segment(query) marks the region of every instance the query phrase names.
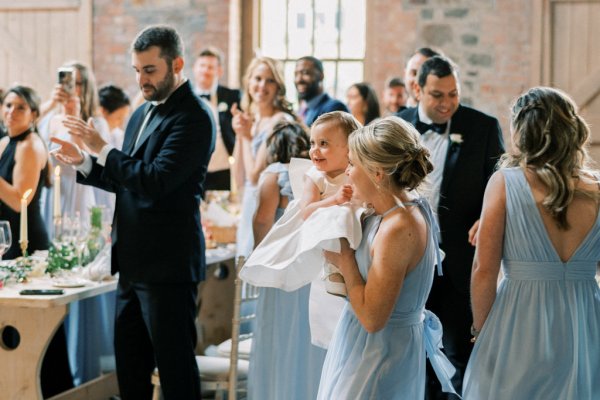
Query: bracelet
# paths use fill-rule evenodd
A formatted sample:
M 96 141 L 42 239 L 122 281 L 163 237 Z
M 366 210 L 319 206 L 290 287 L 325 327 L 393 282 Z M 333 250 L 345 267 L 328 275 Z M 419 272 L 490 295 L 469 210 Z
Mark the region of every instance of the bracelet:
M 480 330 L 475 329 L 473 325 L 472 324 L 470 328 L 470 332 L 472 336 L 471 340 L 471 343 L 475 343 L 480 333 Z

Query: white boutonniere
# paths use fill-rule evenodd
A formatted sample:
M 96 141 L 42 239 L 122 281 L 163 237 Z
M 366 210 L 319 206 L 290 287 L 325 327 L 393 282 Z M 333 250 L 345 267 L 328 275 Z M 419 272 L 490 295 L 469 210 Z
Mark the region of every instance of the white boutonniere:
M 228 110 L 228 106 L 227 103 L 223 102 L 220 102 L 218 105 L 217 110 L 218 108 L 218 112 L 224 112 Z
M 460 145 L 463 141 L 463 139 L 462 134 L 458 133 L 451 133 L 449 136 L 451 143 L 451 144 L 455 144 Z

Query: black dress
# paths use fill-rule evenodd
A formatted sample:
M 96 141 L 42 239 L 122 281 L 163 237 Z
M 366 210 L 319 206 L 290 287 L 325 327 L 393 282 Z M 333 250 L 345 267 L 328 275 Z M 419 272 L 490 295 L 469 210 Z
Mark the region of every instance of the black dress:
M 43 398 L 50 397 L 73 387 L 73 381 L 68 361 L 65 331 L 62 323 L 50 342 L 43 361 L 40 376 Z M 41 215 L 39 199 L 46 175 L 48 166 L 46 165 L 40 172 L 40 178 L 34 196 L 27 209 L 28 213 L 28 249 L 29 255 L 35 251 L 48 249 L 49 241 L 44 222 Z M 15 211 L 3 202 L 0 201 L 0 219 L 9 221 L 11 229 L 12 239 L 11 247 L 4 255 L 3 259 L 13 259 L 21 255 L 19 242 L 20 226 L 20 212 Z M 4 178 L 8 183 L 13 184 L 13 171 L 15 164 L 15 155 L 17 144 L 29 136 L 32 132 L 28 130 L 19 135 L 11 138 L 0 158 L 0 177 Z M 10 341 L 15 345 L 19 344 L 16 335 L 12 338 L 4 336 L 4 340 Z
M 39 199 L 47 172 L 47 165 L 40 173 L 40 178 L 34 196 L 27 209 L 28 231 L 28 252 L 30 254 L 37 250 L 43 250 L 48 249 L 49 240 L 41 214 Z M 21 255 L 19 242 L 20 224 L 20 212 L 16 212 L 3 202 L 0 202 L 0 219 L 9 221 L 11 229 L 12 241 L 11 247 L 3 257 L 5 259 L 13 259 Z M 15 137 L 11 137 L 8 144 L 0 157 L 0 177 L 4 178 L 9 184 L 13 185 L 13 171 L 15 163 L 14 159 L 17 143 L 25 139 L 32 133 L 29 129 L 23 133 Z

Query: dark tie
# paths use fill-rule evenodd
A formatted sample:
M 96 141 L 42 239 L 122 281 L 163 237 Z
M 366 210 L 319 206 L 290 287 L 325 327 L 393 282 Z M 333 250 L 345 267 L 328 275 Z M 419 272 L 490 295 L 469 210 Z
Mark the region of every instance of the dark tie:
M 200 94 L 200 97 L 205 99 L 210 102 L 211 98 L 211 97 L 210 93 L 204 93 Z
M 136 135 L 131 148 L 130 152 L 134 152 L 133 151 L 136 147 L 138 141 L 143 132 L 143 130 L 147 129 L 148 126 L 154 114 L 153 112 L 156 107 L 158 107 L 151 103 L 150 103 L 142 120 L 142 125 L 146 118 L 148 119 L 142 129 L 139 129 Z M 140 128 L 142 128 L 142 126 L 141 125 Z
M 447 123 L 442 124 L 438 124 L 434 123 L 430 124 L 424 123 L 420 121 L 417 121 L 416 126 L 415 126 L 419 133 L 423 134 L 431 130 L 432 131 L 436 132 L 439 134 L 444 134 L 446 130 L 447 124 Z

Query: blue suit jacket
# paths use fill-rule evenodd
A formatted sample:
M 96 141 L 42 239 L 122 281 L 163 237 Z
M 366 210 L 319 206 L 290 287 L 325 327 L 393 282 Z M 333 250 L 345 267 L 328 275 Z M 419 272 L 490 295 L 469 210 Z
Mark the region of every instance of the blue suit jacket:
M 109 152 L 104 168 L 94 160 L 92 172 L 86 177 L 78 174 L 78 181 L 116 193 L 116 205 L 113 227 L 117 239 L 113 239 L 112 266 L 113 273 L 119 271 L 121 278 L 132 282 L 153 283 L 180 283 L 197 282 L 204 278 L 205 260 L 205 246 L 200 221 L 199 205 L 209 158 L 214 148 L 215 130 L 210 110 L 193 92 L 189 81 L 179 87 L 155 112 L 134 150 L 135 137 L 144 118 L 146 105 L 140 106 L 133 114 L 127 126 L 122 151 L 114 149 Z
M 305 120 L 306 125 L 310 127 L 312 124 L 319 116 L 328 112 L 337 111 L 343 111 L 348 112 L 348 109 L 345 104 L 338 100 L 330 97 L 326 92 L 314 108 L 309 108 L 306 115 Z

